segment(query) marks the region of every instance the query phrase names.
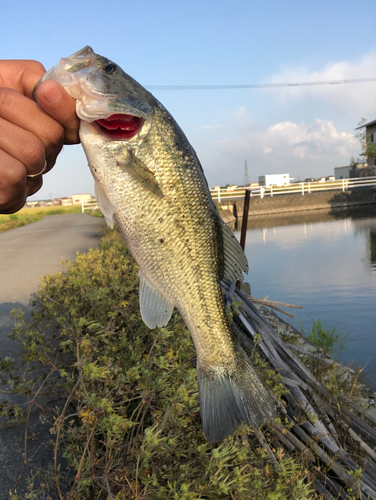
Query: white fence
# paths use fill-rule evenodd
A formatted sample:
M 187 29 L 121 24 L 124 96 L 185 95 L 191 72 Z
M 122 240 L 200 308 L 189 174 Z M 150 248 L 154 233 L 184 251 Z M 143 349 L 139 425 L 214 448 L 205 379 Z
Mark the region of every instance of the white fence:
M 366 178 L 345 179 L 323 182 L 303 182 L 280 187 L 275 186 L 267 187 L 262 187 L 251 189 L 251 197 L 260 197 L 290 194 L 298 194 L 303 195 L 321 191 L 332 191 L 336 190 L 345 191 L 349 189 L 368 187 L 372 187 L 376 186 L 376 177 L 364 177 Z M 245 195 L 245 188 L 229 189 L 218 189 L 210 191 L 213 199 L 220 202 L 229 199 L 242 199 Z M 96 199 L 89 202 L 82 201 L 82 213 L 88 209 L 99 209 Z
M 82 205 L 82 213 L 83 213 L 88 209 L 92 210 L 95 209 L 99 209 L 99 207 L 97 202 L 95 199 L 87 202 L 82 201 L 81 203 Z
M 303 195 L 315 192 L 324 191 L 331 191 L 336 190 L 345 191 L 350 189 L 376 186 L 376 177 L 367 177 L 365 178 L 343 179 L 334 181 L 320 182 L 303 182 L 280 187 L 276 186 L 266 187 L 260 187 L 255 189 L 251 189 L 251 197 L 258 197 L 262 198 L 266 196 L 272 196 L 288 194 L 298 194 Z M 217 201 L 223 201 L 226 199 L 244 198 L 246 189 L 242 188 L 231 190 L 217 188 L 217 190 L 211 190 L 212 198 Z

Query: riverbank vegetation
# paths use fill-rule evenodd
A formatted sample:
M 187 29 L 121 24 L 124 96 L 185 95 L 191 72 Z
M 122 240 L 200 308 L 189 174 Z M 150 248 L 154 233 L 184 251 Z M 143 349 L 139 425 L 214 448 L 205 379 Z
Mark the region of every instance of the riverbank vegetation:
M 34 301 L 34 310 L 31 322 L 25 323 L 22 313 L 18 312 L 13 338 L 23 343 L 22 362 L 25 372 L 17 373 L 14 364 L 6 358 L 0 365 L 3 381 L 9 382 L 14 392 L 36 397 L 26 410 L 18 407 L 3 407 L 2 414 L 10 425 L 27 419 L 42 393 L 65 400 L 63 407 L 58 414 L 51 416 L 51 433 L 56 456 L 61 449 L 72 473 L 64 476 L 65 467 L 56 464 L 41 479 L 36 476 L 30 485 L 29 499 L 41 498 L 42 490 L 52 498 L 80 499 L 240 499 L 257 499 L 316 498 L 310 483 L 310 474 L 305 465 L 290 457 L 284 457 L 282 450 L 275 450 L 282 467 L 273 471 L 265 450 L 254 444 L 254 432 L 245 427 L 219 444 L 209 444 L 203 434 L 200 419 L 194 348 L 188 332 L 179 315 L 175 313 L 167 327 L 150 330 L 141 321 L 138 299 L 138 268 L 130 257 L 117 231 L 108 231 L 99 248 L 77 256 L 77 262 L 68 264 L 64 272 L 47 276 Z M 272 383 L 280 392 L 280 386 L 272 376 Z M 261 367 L 265 379 L 269 377 L 267 370 Z M 42 388 L 40 371 L 45 372 Z
M 17 213 L 8 215 L 0 214 L 0 233 L 8 230 L 17 228 L 42 219 L 44 216 L 75 213 L 81 212 L 81 205 L 76 205 L 74 206 L 60 206 L 32 208 L 23 208 Z
M 30 414 L 41 404 L 41 422 L 49 422 L 55 463 L 48 470 L 32 475 L 27 496 L 11 495 L 12 500 L 51 498 L 74 500 L 94 499 L 183 500 L 274 500 L 323 498 L 314 491 L 314 481 L 319 474 L 323 475 L 333 465 L 322 462 L 318 470 L 312 466 L 311 455 L 306 446 L 285 448 L 280 445 L 296 423 L 282 417 L 261 432 L 244 426 L 221 443 L 213 444 L 206 441 L 201 425 L 196 374 L 196 354 L 188 332 L 180 316 L 175 312 L 167 327 L 150 330 L 141 321 L 138 298 L 138 267 L 131 258 L 117 230 L 107 230 L 99 247 L 77 257 L 76 262 L 67 263 L 63 272 L 46 276 L 34 300 L 32 319 L 26 323 L 22 311 L 15 312 L 16 324 L 11 337 L 22 344 L 22 371 L 17 371 L 15 362 L 6 358 L 0 360 L 0 373 L 3 384 L 8 383 L 13 392 L 28 396 L 28 407 L 0 405 L 5 427 L 25 422 L 25 444 L 28 440 L 27 425 Z M 261 376 L 279 400 L 284 402 L 289 392 L 278 373 L 270 367 L 257 348 L 257 341 L 251 357 Z M 54 414 L 49 414 L 42 402 L 41 395 L 64 401 Z M 338 390 L 335 374 L 329 378 L 334 366 L 320 366 L 320 376 L 328 378 L 326 386 Z M 358 498 L 354 492 L 362 470 L 354 470 L 354 487 L 347 488 L 346 498 Z M 348 396 L 350 380 L 340 388 Z M 237 317 L 236 303 L 228 315 Z M 63 461 L 58 459 L 60 453 L 64 455 Z
M 337 327 L 329 328 L 324 328 L 320 320 L 315 320 L 311 317 L 312 325 L 308 332 L 308 336 L 312 343 L 317 346 L 323 349 L 324 351 L 332 356 L 334 355 L 338 355 L 340 351 L 344 349 L 345 343 L 348 336 L 350 332 L 346 334 L 341 334 L 337 331 Z M 303 334 L 305 334 L 302 322 L 301 325 L 301 329 Z

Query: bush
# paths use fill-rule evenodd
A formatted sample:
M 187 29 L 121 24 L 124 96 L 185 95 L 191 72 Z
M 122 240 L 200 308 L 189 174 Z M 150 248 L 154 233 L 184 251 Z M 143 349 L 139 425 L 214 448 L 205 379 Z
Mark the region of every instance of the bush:
M 17 322 L 12 335 L 14 339 L 23 342 L 22 361 L 30 377 L 15 374 L 9 360 L 2 362 L 3 373 L 8 374 L 15 392 L 35 394 L 42 369 L 47 377 L 43 388 L 67 400 L 63 411 L 55 416 L 51 429 L 56 449 L 64 450 L 64 456 L 76 475 L 65 499 L 177 499 L 182 500 L 197 499 L 256 499 L 283 500 L 289 498 L 307 499 L 316 497 L 307 483 L 308 472 L 303 465 L 283 456 L 282 450 L 274 450 L 282 468 L 275 470 L 269 465 L 266 451 L 253 445 L 251 429 L 244 427 L 220 444 L 212 444 L 206 441 L 201 428 L 196 371 L 196 354 L 188 332 L 180 316 L 175 312 L 167 327 L 150 330 L 141 321 L 138 298 L 138 268 L 130 257 L 117 231 L 108 231 L 97 249 L 78 255 L 76 263 L 68 263 L 65 271 L 46 277 L 34 301 L 34 310 L 30 324 L 26 324 L 21 313 L 17 314 Z M 59 491 L 59 466 L 55 464 L 56 487 Z M 29 498 L 39 498 L 36 491 Z M 63 380 L 57 383 L 56 372 Z

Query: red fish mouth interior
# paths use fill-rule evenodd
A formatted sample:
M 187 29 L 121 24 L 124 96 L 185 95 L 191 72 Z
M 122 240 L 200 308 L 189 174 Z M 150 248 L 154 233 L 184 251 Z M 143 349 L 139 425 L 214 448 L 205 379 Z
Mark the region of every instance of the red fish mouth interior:
M 125 114 L 115 114 L 105 119 L 100 119 L 96 121 L 100 128 L 105 134 L 107 136 L 113 139 L 122 140 L 128 140 L 135 136 L 141 129 L 144 122 L 143 118 L 131 115 Z

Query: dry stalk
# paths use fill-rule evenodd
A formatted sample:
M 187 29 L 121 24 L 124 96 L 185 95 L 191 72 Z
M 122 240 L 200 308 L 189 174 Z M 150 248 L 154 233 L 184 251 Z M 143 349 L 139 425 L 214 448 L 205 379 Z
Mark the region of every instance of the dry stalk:
M 24 464 L 13 490 L 10 496 L 10 500 L 12 500 L 16 490 L 18 484 L 22 477 L 23 473 L 26 468 L 28 464 L 27 457 L 27 448 L 28 430 L 28 426 L 32 407 L 35 401 L 43 387 L 52 373 L 57 369 L 54 365 L 30 402 L 27 417 L 25 429 L 24 447 L 25 451 Z

